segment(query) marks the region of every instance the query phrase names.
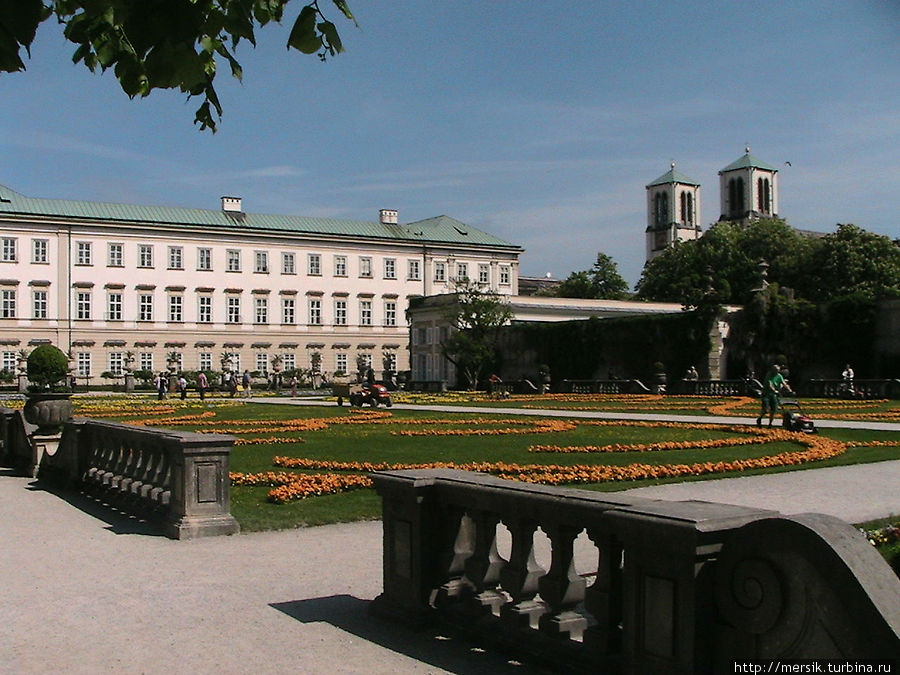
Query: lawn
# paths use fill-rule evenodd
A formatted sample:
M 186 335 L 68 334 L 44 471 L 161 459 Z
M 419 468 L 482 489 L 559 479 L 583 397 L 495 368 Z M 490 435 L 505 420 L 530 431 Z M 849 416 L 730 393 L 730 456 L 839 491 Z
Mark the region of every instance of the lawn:
M 129 421 L 155 426 L 231 434 L 237 438 L 230 463 L 233 474 L 232 511 L 244 531 L 276 529 L 380 517 L 380 500 L 371 488 L 360 486 L 370 468 L 392 468 L 439 462 L 537 482 L 567 484 L 598 490 L 618 490 L 666 482 L 811 467 L 879 461 L 900 458 L 900 433 L 829 430 L 817 436 L 804 436 L 746 426 L 717 427 L 701 424 L 708 408 L 736 404 L 734 399 L 679 401 L 663 400 L 673 408 L 698 415 L 696 424 L 636 423 L 512 416 L 500 409 L 490 414 L 431 412 L 420 410 L 358 411 L 332 406 L 299 407 L 218 399 L 158 402 L 145 396 L 112 399 L 79 399 L 76 414 Z M 619 405 L 640 407 L 642 401 L 606 400 L 607 410 Z M 880 403 L 880 413 L 890 417 L 895 411 L 891 404 Z M 588 403 L 598 410 L 605 401 L 596 396 Z M 862 446 L 873 441 L 893 443 L 886 446 Z M 873 409 L 866 405 L 855 412 L 868 415 Z M 312 495 L 337 489 L 337 494 Z M 854 412 L 844 406 L 841 415 Z

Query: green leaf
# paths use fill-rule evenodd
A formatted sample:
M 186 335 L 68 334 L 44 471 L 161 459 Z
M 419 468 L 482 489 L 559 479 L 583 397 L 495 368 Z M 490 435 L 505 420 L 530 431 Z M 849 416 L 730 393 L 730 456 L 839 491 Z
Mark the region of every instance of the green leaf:
M 340 53 L 344 51 L 343 46 L 336 28 L 334 24 L 328 21 L 323 21 L 318 24 L 318 28 L 323 36 L 323 41 L 330 54 Z
M 301 11 L 293 27 L 288 40 L 288 48 L 292 47 L 306 54 L 313 54 L 319 51 L 322 47 L 322 38 L 316 33 L 316 23 L 317 11 L 311 6 L 307 5 Z

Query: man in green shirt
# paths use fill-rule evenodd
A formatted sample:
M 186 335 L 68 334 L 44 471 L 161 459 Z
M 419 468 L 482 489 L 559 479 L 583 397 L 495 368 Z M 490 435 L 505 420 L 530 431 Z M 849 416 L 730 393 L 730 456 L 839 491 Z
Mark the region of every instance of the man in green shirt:
M 780 392 L 784 389 L 793 394 L 784 377 L 780 372 L 780 368 L 777 364 L 773 364 L 764 378 L 761 402 L 762 407 L 760 416 L 756 420 L 757 426 L 761 426 L 762 418 L 768 413 L 769 420 L 768 427 L 773 426 L 773 421 L 780 404 Z

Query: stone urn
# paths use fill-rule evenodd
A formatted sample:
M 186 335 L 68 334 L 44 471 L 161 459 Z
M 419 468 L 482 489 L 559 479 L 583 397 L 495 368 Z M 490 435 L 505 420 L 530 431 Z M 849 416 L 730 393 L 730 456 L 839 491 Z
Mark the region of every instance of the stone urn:
M 53 434 L 59 432 L 63 424 L 71 419 L 73 415 L 73 405 L 71 399 L 71 393 L 48 393 L 31 393 L 27 395 L 23 412 L 25 418 L 29 423 L 37 425 L 41 434 Z

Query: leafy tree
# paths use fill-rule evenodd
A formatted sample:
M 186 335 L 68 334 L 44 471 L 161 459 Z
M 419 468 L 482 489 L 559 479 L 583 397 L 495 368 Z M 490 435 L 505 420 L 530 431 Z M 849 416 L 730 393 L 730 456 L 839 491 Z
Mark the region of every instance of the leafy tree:
M 441 343 L 442 354 L 463 374 L 471 390 L 476 389 L 486 366 L 495 361 L 500 328 L 509 322 L 513 315 L 511 308 L 494 292 L 481 290 L 476 284 L 468 281 L 460 281 L 456 285 L 455 301 L 448 306 L 445 317 L 452 328 L 447 339 Z
M 621 299 L 627 296 L 629 289 L 628 283 L 619 274 L 617 264 L 612 257 L 600 252 L 591 270 L 579 271 L 574 272 L 558 286 L 555 293 L 558 297 L 577 298 L 610 299 Z
M 815 294 L 826 299 L 833 299 L 852 294 L 859 294 L 872 299 L 891 297 L 900 297 L 900 244 L 886 236 L 874 234 L 851 224 L 841 224 L 835 233 L 829 234 L 817 240 L 801 276 L 797 281 L 798 290 L 811 300 Z
M 39 25 L 54 15 L 64 26 L 64 37 L 78 47 L 73 54 L 73 62 L 81 62 L 93 72 L 112 68 L 123 90 L 129 97 L 146 96 L 154 89 L 178 88 L 190 97 L 199 96 L 204 100 L 196 112 L 195 121 L 202 129 L 216 130 L 216 119 L 221 119 L 222 107 L 213 84 L 220 60 L 227 62 L 234 77 L 242 79 L 242 69 L 233 52 L 242 40 L 256 46 L 256 30 L 272 22 L 280 22 L 290 0 L 0 0 L 0 72 L 13 72 L 25 69 L 21 51 L 29 53 Z M 318 0 L 314 0 L 301 8 L 289 36 L 287 46 L 306 54 L 318 54 L 322 60 L 344 50 L 336 27 L 320 10 Z M 348 20 L 353 17 L 346 0 L 331 0 Z
M 664 252 L 646 265 L 637 286 L 638 297 L 645 299 L 678 302 L 694 307 L 704 299 L 711 298 L 720 303 L 747 304 L 761 286 L 760 261 L 766 261 L 768 279 L 793 288 L 800 284 L 804 275 L 804 265 L 815 245 L 815 239 L 801 234 L 780 219 L 761 219 L 746 226 L 729 222 L 717 222 L 698 240 L 682 242 Z

